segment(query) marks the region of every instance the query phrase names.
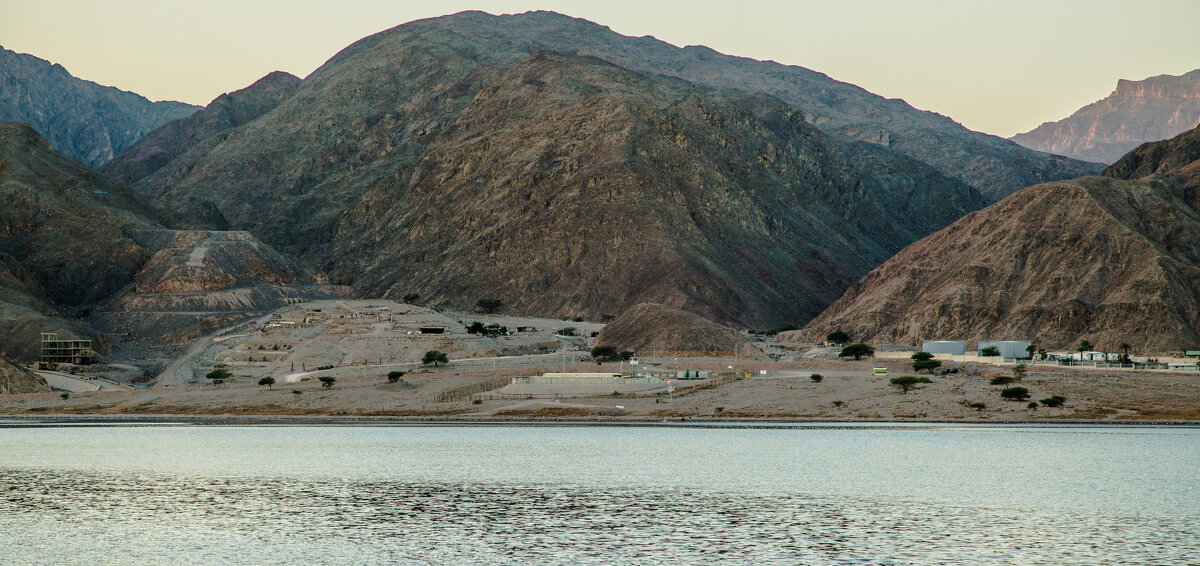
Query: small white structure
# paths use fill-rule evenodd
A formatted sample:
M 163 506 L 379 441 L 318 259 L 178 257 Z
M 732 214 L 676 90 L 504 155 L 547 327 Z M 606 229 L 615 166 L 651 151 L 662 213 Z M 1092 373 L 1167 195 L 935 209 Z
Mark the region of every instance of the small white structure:
M 921 350 L 933 354 L 964 355 L 966 346 L 965 341 L 943 340 L 937 340 L 935 341 L 926 341 L 922 342 Z
M 1079 361 L 1112 362 L 1120 361 L 1121 355 L 1117 353 L 1108 353 L 1096 351 L 1086 351 L 1073 353 L 1068 356 L 1070 360 Z
M 1004 358 L 1024 358 L 1029 356 L 1027 349 L 1032 343 L 1028 341 L 1014 340 L 1005 340 L 1001 341 L 989 340 L 981 340 L 978 345 L 978 355 L 983 356 L 983 350 L 993 346 L 999 350 L 999 355 Z
M 1168 370 L 1174 371 L 1195 372 L 1200 371 L 1200 367 L 1195 363 L 1168 363 Z

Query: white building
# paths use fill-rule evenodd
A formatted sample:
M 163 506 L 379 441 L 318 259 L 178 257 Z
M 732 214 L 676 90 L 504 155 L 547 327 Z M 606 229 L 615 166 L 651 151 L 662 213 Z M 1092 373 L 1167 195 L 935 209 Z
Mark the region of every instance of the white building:
M 983 350 L 993 346 L 999 350 L 999 355 L 1004 358 L 1024 358 L 1029 357 L 1028 348 L 1032 342 L 1019 340 L 1006 340 L 1002 341 L 990 340 L 981 340 L 978 344 L 978 355 L 983 356 Z
M 922 342 L 921 350 L 933 354 L 964 355 L 966 346 L 964 341 L 942 340 L 926 341 Z

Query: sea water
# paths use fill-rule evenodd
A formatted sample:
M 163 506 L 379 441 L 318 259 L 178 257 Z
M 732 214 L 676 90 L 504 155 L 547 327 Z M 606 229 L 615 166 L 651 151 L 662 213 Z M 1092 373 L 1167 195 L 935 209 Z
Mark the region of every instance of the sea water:
M 0 428 L 0 564 L 798 564 L 1200 564 L 1200 428 L 1135 426 L 818 425 L 790 426 L 497 426 L 73 426 Z

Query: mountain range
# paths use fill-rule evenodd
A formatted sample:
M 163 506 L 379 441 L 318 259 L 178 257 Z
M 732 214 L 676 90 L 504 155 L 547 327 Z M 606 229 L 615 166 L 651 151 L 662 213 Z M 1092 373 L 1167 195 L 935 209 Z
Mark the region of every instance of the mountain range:
M 10 121 L 27 123 L 48 140 L 55 151 L 94 167 L 101 165 L 127 149 L 146 134 L 169 121 L 189 115 L 197 110 L 197 106 L 171 101 L 152 102 L 137 94 L 74 77 L 63 67 L 33 56 L 0 48 L 0 122 Z
M 678 48 L 651 38 L 629 38 L 590 22 L 543 11 L 506 17 L 468 12 L 406 24 L 355 42 L 299 83 L 265 79 L 229 98 L 255 102 L 246 123 L 201 118 L 229 112 L 224 102 L 157 132 L 104 169 L 133 182 L 133 188 L 185 211 L 253 233 L 290 256 L 307 260 L 364 295 L 402 296 L 413 291 L 432 301 L 462 306 L 494 293 L 519 312 L 566 316 L 613 314 L 640 302 L 660 302 L 739 325 L 759 326 L 811 318 L 852 282 L 903 246 L 1029 182 L 1100 171 L 1098 166 L 1027 150 L 1003 139 L 971 132 L 947 119 L 804 69 L 727 56 L 702 48 Z M 201 122 L 221 125 L 219 133 L 198 127 Z
M 784 334 L 780 340 L 818 340 L 834 329 L 849 332 L 856 340 L 909 343 L 932 339 L 1028 339 L 1045 348 L 1071 348 L 1083 339 L 1114 353 L 1123 342 L 1139 351 L 1164 352 L 1196 348 L 1200 343 L 1200 127 L 1169 140 L 1140 146 L 1106 170 L 1104 177 L 1089 177 L 1028 187 L 913 244 L 866 276 L 802 330 Z
M 1012 140 L 1028 148 L 1071 157 L 1081 160 L 1109 164 L 1114 162 L 1141 144 L 1171 138 L 1200 124 L 1200 69 L 1179 76 L 1161 75 L 1139 81 L 1119 80 L 1116 88 L 1108 97 L 1082 108 L 1063 120 L 1045 123 L 1031 131 L 1013 136 Z

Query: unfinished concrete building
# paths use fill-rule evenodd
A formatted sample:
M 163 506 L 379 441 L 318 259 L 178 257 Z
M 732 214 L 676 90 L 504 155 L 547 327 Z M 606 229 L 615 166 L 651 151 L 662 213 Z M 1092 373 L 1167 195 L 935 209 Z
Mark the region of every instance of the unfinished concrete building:
M 41 337 L 41 361 L 45 363 L 66 363 L 86 365 L 92 363 L 93 359 L 92 341 L 80 339 L 59 339 L 58 334 L 51 332 L 42 332 Z

